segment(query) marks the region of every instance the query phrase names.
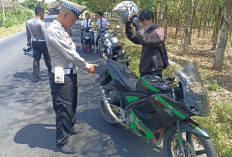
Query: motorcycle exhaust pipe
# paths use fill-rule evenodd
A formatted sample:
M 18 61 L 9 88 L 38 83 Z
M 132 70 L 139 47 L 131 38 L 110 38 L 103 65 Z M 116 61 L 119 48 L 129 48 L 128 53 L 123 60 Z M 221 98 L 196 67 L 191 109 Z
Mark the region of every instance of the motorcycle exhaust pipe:
M 117 123 L 122 123 L 122 120 L 117 118 L 117 117 L 113 112 L 110 106 L 110 104 L 107 98 L 107 96 L 105 92 L 105 90 L 103 86 L 100 86 L 99 89 L 101 97 L 101 99 L 102 99 L 105 106 L 108 112 L 114 119 Z

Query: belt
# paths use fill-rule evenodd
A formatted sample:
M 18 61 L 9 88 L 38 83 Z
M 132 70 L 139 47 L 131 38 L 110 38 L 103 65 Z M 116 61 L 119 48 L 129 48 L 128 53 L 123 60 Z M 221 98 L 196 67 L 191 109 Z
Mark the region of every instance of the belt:
M 41 42 L 45 42 L 45 40 L 37 39 L 32 39 L 32 41 Z
M 68 75 L 71 74 L 76 74 L 77 73 L 76 69 L 64 69 L 64 74 Z M 52 71 L 54 74 L 55 72 L 55 68 L 52 68 L 51 72 Z

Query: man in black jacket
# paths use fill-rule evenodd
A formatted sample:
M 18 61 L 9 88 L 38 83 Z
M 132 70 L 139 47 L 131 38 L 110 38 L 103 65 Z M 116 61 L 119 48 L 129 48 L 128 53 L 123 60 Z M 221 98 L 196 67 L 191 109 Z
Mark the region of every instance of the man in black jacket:
M 154 15 L 152 11 L 150 10 L 144 10 L 140 13 L 139 17 L 139 21 L 141 25 L 141 27 L 140 27 L 135 23 L 132 21 L 128 21 L 126 24 L 126 34 L 129 40 L 136 44 L 138 44 L 142 45 L 142 50 L 139 69 L 141 76 L 148 75 L 154 75 L 162 77 L 162 70 L 168 66 L 165 62 L 164 56 L 166 52 L 164 44 L 164 32 L 162 28 L 158 24 L 154 24 Z M 132 23 L 134 24 L 135 30 L 132 29 Z

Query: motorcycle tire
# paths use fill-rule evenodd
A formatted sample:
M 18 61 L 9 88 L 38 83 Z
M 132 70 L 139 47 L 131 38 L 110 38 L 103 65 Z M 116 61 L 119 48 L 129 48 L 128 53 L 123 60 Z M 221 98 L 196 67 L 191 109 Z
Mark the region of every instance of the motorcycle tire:
M 91 43 L 89 42 L 85 42 L 84 47 L 84 52 L 86 53 L 90 53 L 91 51 Z
M 100 103 L 100 107 L 101 113 L 103 117 L 103 118 L 108 124 L 113 125 L 117 124 L 117 122 L 115 122 L 114 118 L 109 114 L 104 104 L 103 100 L 101 100 Z M 111 81 L 110 83 L 105 86 L 105 89 L 106 93 L 110 93 L 108 92 L 115 91 L 116 93 L 117 89 L 112 83 Z
M 102 47 L 102 46 L 99 45 L 99 53 L 101 58 L 105 58 L 106 59 L 107 58 L 104 50 Z
M 164 154 L 165 157 L 179 157 L 179 155 L 175 155 L 175 152 L 173 156 L 173 154 L 172 150 L 174 150 L 171 145 L 173 141 L 178 143 L 178 142 L 177 133 L 176 127 L 172 126 L 173 127 L 168 128 L 164 136 L 163 146 Z M 205 155 L 208 157 L 217 157 L 216 150 L 213 144 L 211 139 L 200 135 L 198 134 L 190 133 L 190 134 L 195 136 L 193 137 L 192 135 L 192 138 L 196 140 L 198 142 L 200 141 L 204 148 L 204 157 Z M 197 156 L 196 154 L 200 153 L 201 150 L 195 152 L 194 147 L 191 143 L 190 145 L 191 142 L 187 142 L 183 137 L 183 142 L 184 146 L 185 154 L 186 157 L 192 157 Z M 178 144 L 175 146 L 179 147 L 179 145 Z M 183 135 L 185 133 L 182 133 L 182 137 Z M 190 149 L 191 147 L 192 149 L 192 150 Z M 195 143 L 194 145 L 196 145 Z M 176 149 L 178 149 L 177 147 Z

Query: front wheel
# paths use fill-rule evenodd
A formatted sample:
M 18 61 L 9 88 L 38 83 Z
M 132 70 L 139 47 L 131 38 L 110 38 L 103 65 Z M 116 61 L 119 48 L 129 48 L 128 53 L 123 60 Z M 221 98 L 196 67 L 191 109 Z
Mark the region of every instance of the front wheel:
M 98 45 L 100 46 L 98 47 L 99 53 L 101 58 L 105 58 L 106 60 L 107 57 L 104 49 L 102 45 Z
M 184 147 L 185 157 L 217 157 L 216 151 L 211 139 L 200 135 L 188 132 L 184 132 L 186 133 L 182 133 L 183 143 Z M 165 155 L 165 157 L 180 157 L 180 148 L 178 142 L 177 131 L 175 127 L 170 127 L 165 134 L 164 138 L 163 147 Z

